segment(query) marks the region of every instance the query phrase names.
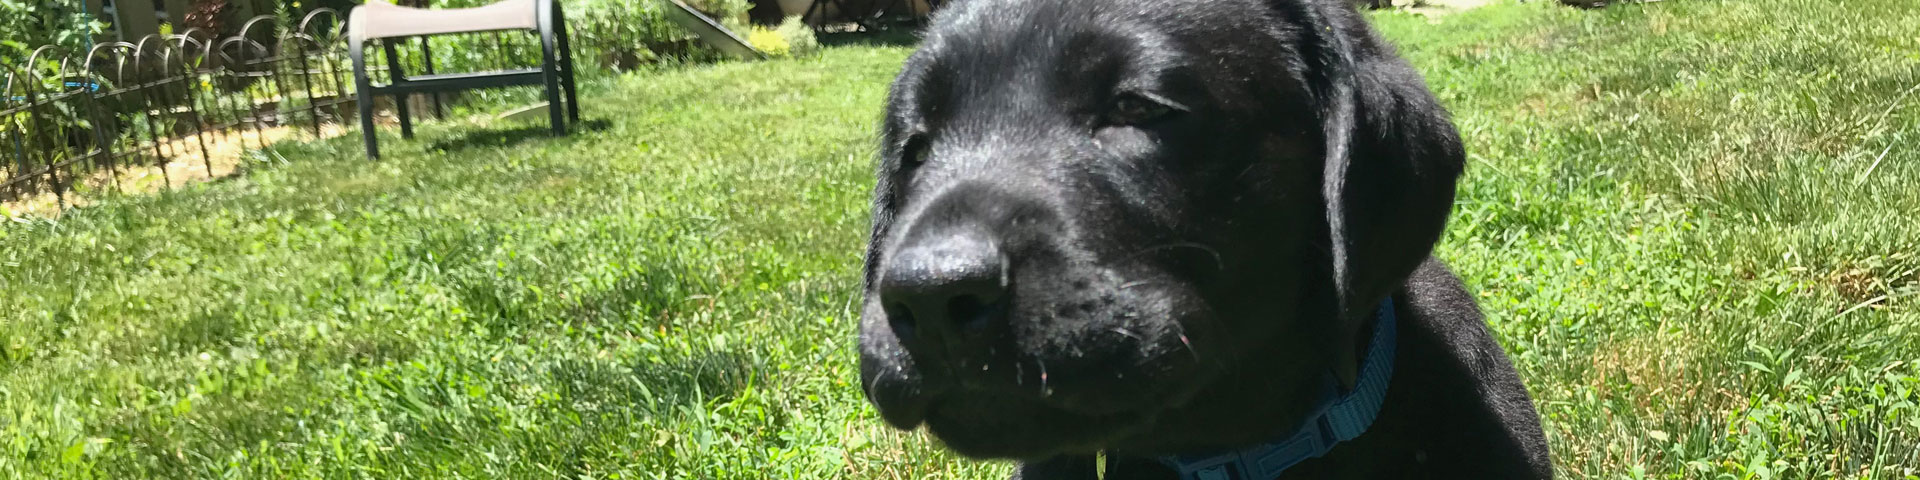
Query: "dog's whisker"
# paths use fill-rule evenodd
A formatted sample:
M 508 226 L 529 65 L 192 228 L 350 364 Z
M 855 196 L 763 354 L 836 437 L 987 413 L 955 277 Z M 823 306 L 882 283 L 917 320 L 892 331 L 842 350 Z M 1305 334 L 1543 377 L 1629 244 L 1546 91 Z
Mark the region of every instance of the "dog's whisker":
M 1040 370 L 1040 392 L 1043 397 L 1050 397 L 1052 392 L 1047 385 L 1048 381 L 1048 374 L 1043 360 L 1036 359 L 1036 363 Z
M 1139 362 L 1140 365 L 1152 365 L 1169 356 L 1182 351 L 1187 352 L 1197 364 L 1201 358 L 1197 350 L 1192 344 L 1189 338 L 1184 333 L 1176 334 L 1181 344 L 1181 348 L 1157 348 L 1148 356 Z M 1161 368 L 1170 368 L 1173 364 L 1165 363 L 1160 363 Z
M 890 370 L 882 369 L 879 373 L 875 374 L 865 387 L 864 393 L 871 395 L 877 387 L 878 383 L 883 380 Z
M 1127 255 L 1122 261 L 1129 261 L 1139 256 L 1163 250 L 1183 248 L 1192 248 L 1208 254 L 1213 260 L 1218 270 L 1225 270 L 1225 265 L 1223 257 L 1216 248 L 1200 243 L 1194 242 L 1174 242 L 1165 244 L 1156 245 L 1143 248 Z
M 1162 361 L 1165 359 L 1184 349 L 1168 348 L 1157 348 L 1136 364 L 1143 368 L 1154 368 L 1160 371 L 1170 371 L 1174 366 L 1173 362 Z
M 1196 363 L 1200 361 L 1200 355 L 1197 350 L 1192 344 L 1191 340 L 1185 331 L 1186 327 L 1185 324 L 1179 321 L 1170 322 L 1170 327 L 1176 330 L 1176 334 L 1184 349 L 1189 352 Z M 1187 318 L 1199 318 L 1211 320 L 1213 317 L 1209 315 L 1186 315 Z
M 999 286 L 1004 289 L 1010 284 L 1011 264 L 1010 258 L 1004 255 L 1000 257 L 999 270 Z
M 1236 180 L 1243 180 L 1250 174 L 1254 172 L 1256 168 L 1257 168 L 1261 165 L 1257 163 L 1249 165 L 1241 172 L 1236 176 Z

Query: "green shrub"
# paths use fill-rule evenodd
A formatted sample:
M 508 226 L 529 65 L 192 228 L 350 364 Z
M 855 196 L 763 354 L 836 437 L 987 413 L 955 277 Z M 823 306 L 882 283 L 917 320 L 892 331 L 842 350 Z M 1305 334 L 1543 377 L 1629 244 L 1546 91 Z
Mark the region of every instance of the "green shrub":
M 790 16 L 775 28 L 769 29 L 764 27 L 754 26 L 748 36 L 749 43 L 755 48 L 773 57 L 795 57 L 808 55 L 816 51 L 819 45 L 812 29 L 802 21 L 799 16 Z
M 569 15 L 577 58 L 607 69 L 618 71 L 630 70 L 640 65 L 658 62 L 665 57 L 685 57 L 693 52 L 689 33 L 671 21 L 666 15 L 664 0 L 631 2 L 615 0 L 587 0 L 573 4 Z
M 583 69 L 631 70 L 643 65 L 664 62 L 703 62 L 720 58 L 717 52 L 697 41 L 692 34 L 672 21 L 667 15 L 667 0 L 581 0 L 565 2 L 565 15 L 569 24 L 576 63 Z M 488 35 L 439 37 L 433 40 L 435 64 L 447 71 L 484 70 L 493 65 L 498 57 L 494 36 Z M 743 29 L 750 4 L 745 0 L 694 0 L 687 3 L 733 29 Z M 539 54 L 537 42 L 513 40 L 505 44 L 506 55 L 515 63 L 536 62 Z M 436 4 L 437 8 L 459 8 L 489 4 L 495 0 L 451 0 Z
M 747 0 L 682 0 L 693 8 L 702 12 L 722 23 L 731 29 L 737 29 L 747 21 L 747 14 L 751 7 L 751 3 Z M 667 0 L 657 0 L 662 3 Z
M 33 50 L 48 44 L 58 45 L 68 52 L 84 52 L 93 34 L 101 32 L 106 25 L 94 20 L 74 2 L 42 0 L 0 0 L 0 66 L 15 68 L 29 56 Z
M 789 42 L 774 30 L 756 25 L 752 27 L 747 37 L 748 43 L 756 50 L 773 57 L 786 57 L 792 55 L 792 48 Z

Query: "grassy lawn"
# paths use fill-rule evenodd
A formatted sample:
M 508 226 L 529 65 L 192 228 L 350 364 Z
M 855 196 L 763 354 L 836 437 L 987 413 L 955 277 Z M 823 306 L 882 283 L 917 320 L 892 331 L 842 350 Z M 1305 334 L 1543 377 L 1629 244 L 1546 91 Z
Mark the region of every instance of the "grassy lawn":
M 70 478 L 219 477 L 703 478 L 998 478 L 1006 466 L 955 459 L 919 436 L 890 432 L 874 417 L 854 382 L 854 321 L 873 137 L 885 88 L 908 48 L 843 45 L 812 59 L 712 66 L 623 77 L 584 92 L 590 130 L 559 140 L 527 128 L 432 123 L 414 140 L 386 139 L 387 161 L 364 162 L 354 137 L 282 147 L 257 157 L 244 175 L 157 196 L 114 199 L 50 220 L 16 220 L 0 228 L 0 476 Z M 1684 0 L 1590 12 L 1510 2 L 1435 19 L 1389 12 L 1375 17 L 1453 111 L 1473 158 L 1441 253 L 1473 286 L 1539 403 L 1564 478 L 1920 478 L 1920 456 L 1920 78 L 1920 4 L 1907 0 Z

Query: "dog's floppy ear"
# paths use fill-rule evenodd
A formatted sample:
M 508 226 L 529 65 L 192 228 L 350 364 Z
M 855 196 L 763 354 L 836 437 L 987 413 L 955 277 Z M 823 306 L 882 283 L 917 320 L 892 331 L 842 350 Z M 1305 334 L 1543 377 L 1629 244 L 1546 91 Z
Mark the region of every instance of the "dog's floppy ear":
M 1331 277 L 1341 322 L 1335 330 L 1336 375 L 1350 387 L 1356 375 L 1355 351 L 1360 347 L 1355 336 L 1382 300 L 1389 295 L 1425 260 L 1442 231 L 1454 197 L 1456 181 L 1463 169 L 1464 155 L 1457 132 L 1416 71 L 1397 58 L 1369 29 L 1348 1 L 1275 0 L 1283 14 L 1298 20 L 1308 80 L 1316 98 L 1323 129 L 1322 188 Z

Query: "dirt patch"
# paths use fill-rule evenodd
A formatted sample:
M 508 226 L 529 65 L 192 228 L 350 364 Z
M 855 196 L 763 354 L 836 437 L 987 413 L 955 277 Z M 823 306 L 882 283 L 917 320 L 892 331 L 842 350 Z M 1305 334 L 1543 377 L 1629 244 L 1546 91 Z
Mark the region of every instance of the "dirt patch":
M 1901 292 L 1910 288 L 1920 277 L 1920 268 L 1901 268 L 1916 264 L 1912 253 L 1897 253 L 1883 257 L 1877 256 L 1844 265 L 1829 272 L 1820 280 L 1844 299 L 1855 304 L 1857 308 L 1867 308 L 1882 304 L 1899 296 Z
M 1706 334 L 1687 328 L 1673 329 L 1663 326 L 1652 333 L 1611 338 L 1590 357 L 1589 386 L 1600 395 L 1630 398 L 1641 412 L 1689 408 L 1710 411 L 1726 411 L 1740 399 L 1720 382 L 1725 379 L 1713 375 L 1709 369 L 1702 367 L 1708 363 L 1698 346 L 1705 345 Z M 1660 399 L 1686 399 L 1699 405 L 1654 404 Z
M 209 133 L 201 137 L 185 137 L 143 146 L 142 152 L 119 160 L 123 163 L 112 170 L 98 169 L 74 179 L 62 179 L 63 195 L 56 196 L 53 190 L 42 187 L 42 191 L 0 202 L 0 214 L 55 218 L 67 207 L 86 206 L 113 192 L 130 195 L 147 194 L 227 176 L 239 171 L 247 152 L 290 138 L 312 138 L 311 125 L 270 127 L 259 130 L 241 129 L 223 134 Z M 347 129 L 340 125 L 322 125 L 321 137 L 332 137 L 346 133 Z M 155 161 L 155 151 L 165 161 Z

